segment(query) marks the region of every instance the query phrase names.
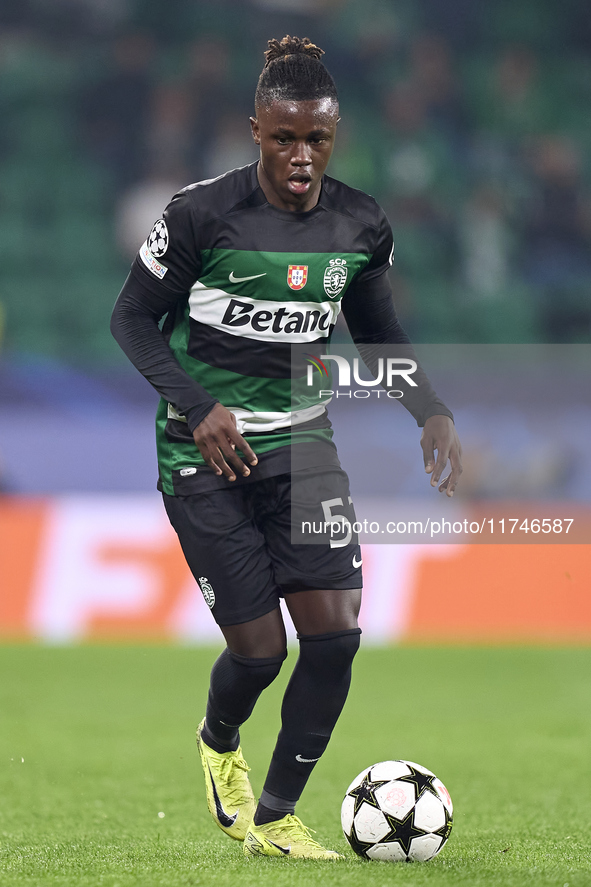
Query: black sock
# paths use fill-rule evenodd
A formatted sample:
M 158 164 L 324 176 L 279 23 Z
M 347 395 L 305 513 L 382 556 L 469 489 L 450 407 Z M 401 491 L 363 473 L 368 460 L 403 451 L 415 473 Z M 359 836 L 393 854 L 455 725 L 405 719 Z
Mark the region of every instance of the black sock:
M 295 804 L 285 802 L 268 795 L 268 793 L 262 792 L 266 796 L 265 800 L 272 805 L 276 803 L 279 805 L 279 809 L 273 806 L 266 806 L 263 802 L 263 795 L 260 799 L 254 814 L 254 824 L 258 826 L 284 818 L 289 813 L 293 814 L 295 810 Z
M 324 752 L 346 699 L 351 679 L 351 664 L 359 645 L 361 629 L 353 629 L 324 635 L 300 636 L 300 654 L 284 696 L 282 708 L 282 725 L 262 794 L 263 807 L 272 809 L 277 802 L 291 804 L 293 810 L 317 761 Z
M 240 742 L 239 731 L 238 727 L 229 727 L 213 717 L 214 727 L 217 731 L 217 735 L 214 735 L 208 727 L 207 723 L 207 719 L 201 731 L 201 738 L 208 747 L 221 754 L 231 751 L 235 751 L 239 746 Z M 220 734 L 227 731 L 227 736 L 221 736 Z
M 276 677 L 287 654 L 276 657 L 261 659 L 244 657 L 231 652 L 227 647 L 217 659 L 212 669 L 206 714 L 206 722 L 202 734 L 203 738 L 207 745 L 220 753 L 236 750 L 239 744 L 239 728 L 249 717 L 260 694 Z

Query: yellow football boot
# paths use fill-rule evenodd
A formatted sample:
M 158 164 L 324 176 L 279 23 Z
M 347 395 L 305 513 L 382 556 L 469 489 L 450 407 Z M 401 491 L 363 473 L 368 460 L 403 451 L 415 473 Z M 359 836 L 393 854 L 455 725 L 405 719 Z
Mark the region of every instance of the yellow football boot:
M 247 831 L 243 846 L 246 857 L 261 856 L 336 860 L 345 858 L 335 851 L 325 849 L 311 837 L 311 830 L 305 826 L 297 816 L 288 813 L 283 819 L 258 826 L 251 824 Z
M 205 718 L 197 729 L 197 743 L 204 771 L 208 808 L 216 824 L 233 839 L 243 841 L 249 825 L 253 819 L 256 803 L 248 775 L 249 768 L 242 756 L 241 749 L 221 754 L 210 748 L 203 740 L 201 735 L 205 722 Z

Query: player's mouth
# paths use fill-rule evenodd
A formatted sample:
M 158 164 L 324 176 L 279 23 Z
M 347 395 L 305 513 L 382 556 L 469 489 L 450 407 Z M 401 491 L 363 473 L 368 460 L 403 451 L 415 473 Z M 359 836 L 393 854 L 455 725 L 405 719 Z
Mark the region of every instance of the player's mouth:
M 303 171 L 294 173 L 288 178 L 288 189 L 294 194 L 300 195 L 305 194 L 309 191 L 312 181 L 312 176 L 307 172 Z

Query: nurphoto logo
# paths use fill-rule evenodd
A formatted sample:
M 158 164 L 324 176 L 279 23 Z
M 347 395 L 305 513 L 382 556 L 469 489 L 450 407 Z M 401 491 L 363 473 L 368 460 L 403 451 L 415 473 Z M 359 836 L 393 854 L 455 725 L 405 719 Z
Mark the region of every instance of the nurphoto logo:
M 417 370 L 417 362 L 409 358 L 380 357 L 376 362 L 376 366 L 371 379 L 362 379 L 360 372 L 360 358 L 354 358 L 352 362 L 352 368 L 349 360 L 345 356 L 334 354 L 318 356 L 307 354 L 307 379 L 306 384 L 310 387 L 314 385 L 314 372 L 317 371 L 328 378 L 329 374 L 325 361 L 333 361 L 337 369 L 337 384 L 339 388 L 351 388 L 351 380 L 362 389 L 346 393 L 333 390 L 323 390 L 318 393 L 322 396 L 351 396 L 359 398 L 365 398 L 370 396 L 371 392 L 365 389 L 381 386 L 380 391 L 373 392 L 379 396 L 382 392 L 391 398 L 398 399 L 404 397 L 404 392 L 393 388 L 394 383 L 403 380 L 411 387 L 418 387 L 412 376 Z

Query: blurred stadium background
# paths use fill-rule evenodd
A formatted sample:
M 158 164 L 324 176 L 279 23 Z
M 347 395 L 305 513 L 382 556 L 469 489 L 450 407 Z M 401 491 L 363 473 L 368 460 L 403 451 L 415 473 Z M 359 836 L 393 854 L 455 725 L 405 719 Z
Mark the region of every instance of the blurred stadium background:
M 504 400 L 464 386 L 466 366 L 447 379 L 447 392 L 467 449 L 463 497 L 502 507 L 512 499 L 574 503 L 589 520 L 591 411 L 588 384 L 591 323 L 591 10 L 586 0 L 230 0 L 156 3 L 152 0 L 22 0 L 20 4 L 0 3 L 0 210 L 2 237 L 0 324 L 0 637 L 60 641 L 104 637 L 206 640 L 218 635 L 180 556 L 155 492 L 154 393 L 121 354 L 108 332 L 109 314 L 135 252 L 176 188 L 256 159 L 247 120 L 267 38 L 293 32 L 320 44 L 339 87 L 343 120 L 329 173 L 373 194 L 389 213 L 395 236 L 394 292 L 402 323 L 417 343 L 561 344 L 580 356 L 563 387 L 542 376 Z M 368 546 L 365 633 L 375 639 L 590 641 L 589 546 L 413 546 Z M 401 416 L 372 443 L 373 464 L 392 465 L 392 494 L 429 495 L 413 425 Z M 402 438 L 411 439 L 414 456 L 401 458 Z

